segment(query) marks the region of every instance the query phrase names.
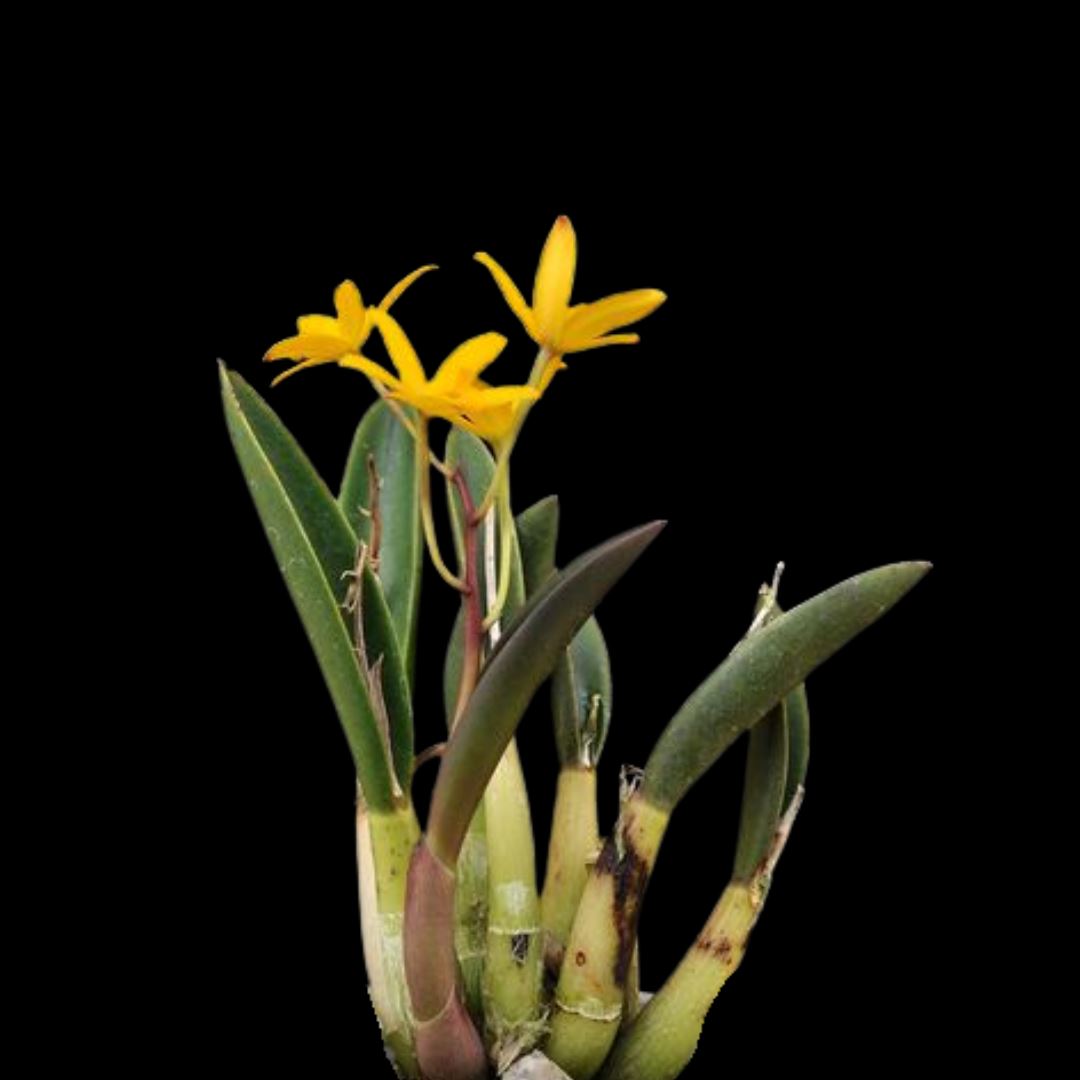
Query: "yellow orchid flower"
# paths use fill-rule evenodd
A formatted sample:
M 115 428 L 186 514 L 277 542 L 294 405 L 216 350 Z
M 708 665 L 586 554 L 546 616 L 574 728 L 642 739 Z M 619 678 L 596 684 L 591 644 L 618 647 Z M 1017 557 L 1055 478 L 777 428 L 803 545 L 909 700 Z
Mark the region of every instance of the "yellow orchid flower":
M 614 294 L 595 302 L 569 306 L 576 265 L 576 236 L 568 217 L 560 216 L 555 222 L 542 251 L 535 278 L 532 307 L 528 305 L 512 280 L 503 268 L 486 252 L 477 252 L 474 257 L 490 271 L 508 304 L 535 342 L 555 357 L 613 344 L 630 344 L 639 342 L 638 334 L 610 334 L 612 330 L 637 322 L 655 310 L 667 297 L 657 289 L 646 289 Z
M 496 444 L 513 428 L 519 403 L 538 399 L 542 390 L 525 386 L 491 386 L 477 378 L 501 353 L 508 341 L 502 334 L 488 333 L 470 339 L 452 351 L 429 381 L 413 347 L 399 324 L 385 310 L 375 309 L 371 314 L 372 323 L 379 329 L 397 373 L 393 374 L 379 364 L 361 355 L 349 355 L 338 362 L 343 366 L 360 371 L 387 389 L 390 398 L 412 405 L 424 416 L 444 418 Z
M 343 281 L 334 292 L 336 316 L 316 315 L 301 316 L 297 321 L 298 334 L 278 342 L 266 352 L 264 361 L 288 359 L 299 361 L 272 381 L 273 386 L 297 372 L 316 365 L 338 361 L 348 356 L 357 355 L 373 329 L 373 311 L 386 311 L 418 277 L 438 267 L 427 265 L 414 271 L 397 283 L 374 309 L 365 308 L 358 287 L 350 280 Z

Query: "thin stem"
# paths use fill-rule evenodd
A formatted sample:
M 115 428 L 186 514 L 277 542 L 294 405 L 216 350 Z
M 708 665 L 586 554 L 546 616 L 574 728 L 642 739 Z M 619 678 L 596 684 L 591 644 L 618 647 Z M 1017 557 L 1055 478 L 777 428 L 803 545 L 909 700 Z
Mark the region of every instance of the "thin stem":
M 433 563 L 437 571 L 450 586 L 463 593 L 467 588 L 466 583 L 451 572 L 446 565 L 441 555 L 435 531 L 432 510 L 430 476 L 428 467 L 430 458 L 426 417 L 420 416 L 416 427 L 418 448 L 417 459 L 417 467 L 419 471 L 421 514 L 426 543 Z
M 402 425 L 411 437 L 418 439 L 417 430 L 400 405 L 381 384 L 372 379 L 368 380 L 391 412 Z M 428 454 L 430 462 L 447 478 L 451 477 L 453 471 L 436 455 L 429 449 Z
M 518 404 L 514 427 L 498 448 L 496 467 L 491 483 L 484 497 L 476 511 L 476 519 L 482 519 L 490 509 L 507 475 L 510 456 L 525 420 L 532 406 L 533 402 L 525 400 Z M 551 355 L 550 350 L 545 346 L 538 351 L 527 385 L 534 388 L 539 384 Z
M 486 632 L 498 621 L 505 606 L 509 593 L 511 574 L 512 552 L 512 543 L 514 532 L 514 527 L 509 494 L 509 481 L 508 475 L 498 496 L 498 512 L 500 535 L 499 570 L 498 589 L 493 603 L 490 607 L 484 621 L 483 628 Z

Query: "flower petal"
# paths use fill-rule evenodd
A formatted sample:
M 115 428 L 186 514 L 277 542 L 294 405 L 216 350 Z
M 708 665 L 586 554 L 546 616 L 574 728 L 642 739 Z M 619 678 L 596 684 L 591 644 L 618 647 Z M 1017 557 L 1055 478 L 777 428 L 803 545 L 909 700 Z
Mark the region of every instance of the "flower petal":
M 438 393 L 452 393 L 474 383 L 478 375 L 494 361 L 507 344 L 507 339 L 499 333 L 486 333 L 470 339 L 457 347 L 443 362 L 430 383 L 430 391 Z
M 537 269 L 533 295 L 533 310 L 537 323 L 548 342 L 552 342 L 559 336 L 569 303 L 576 265 L 576 236 L 568 217 L 559 216 L 545 243 Z
M 370 313 L 371 318 L 380 331 L 392 361 L 397 369 L 404 387 L 417 388 L 427 386 L 427 380 L 422 366 L 416 353 L 401 327 L 394 318 L 379 308 L 374 308 Z
M 470 414 L 509 404 L 514 404 L 526 400 L 537 400 L 540 396 L 540 391 L 535 388 L 526 386 L 499 386 L 473 390 L 457 396 L 454 401 L 461 411 Z
M 435 264 L 428 264 L 408 274 L 390 289 L 377 306 L 386 312 L 400 297 L 412 283 L 425 273 L 438 268 Z
M 461 415 L 449 418 L 457 425 L 496 446 L 508 437 L 515 426 L 517 418 L 517 408 L 511 405 L 507 405 L 500 408 L 486 411 L 475 416 Z
M 666 300 L 666 294 L 657 289 L 644 289 L 614 294 L 596 302 L 575 306 L 566 319 L 560 344 L 567 353 L 587 346 L 582 343 L 590 342 L 615 328 L 629 325 L 647 316 Z
M 619 345 L 636 344 L 640 342 L 640 336 L 636 334 L 615 334 L 593 339 L 576 346 L 574 351 L 581 352 L 608 345 Z
M 298 318 L 297 325 L 300 336 L 342 337 L 342 329 L 336 317 L 322 315 L 309 315 Z
M 313 367 L 333 362 L 333 359 L 309 359 L 297 363 L 287 370 L 281 373 L 274 378 L 270 384 L 272 388 L 278 385 L 285 379 L 303 370 Z
M 521 322 L 532 339 L 540 344 L 541 340 L 537 322 L 532 311 L 526 303 L 521 293 L 504 269 L 492 258 L 484 252 L 478 252 L 473 257 L 489 270 L 512 311 Z
M 354 354 L 345 357 L 338 362 L 340 366 L 359 371 L 363 373 L 373 380 L 395 392 L 401 389 L 402 385 L 399 379 L 380 365 L 363 356 Z
M 365 312 L 360 292 L 355 284 L 349 279 L 339 285 L 335 291 L 334 302 L 342 332 L 352 343 L 354 349 L 360 345 L 365 336 Z
M 279 359 L 312 360 L 326 362 L 337 359 L 353 350 L 348 342 L 338 336 L 301 334 L 278 342 L 271 347 L 264 356 L 264 360 L 270 361 Z

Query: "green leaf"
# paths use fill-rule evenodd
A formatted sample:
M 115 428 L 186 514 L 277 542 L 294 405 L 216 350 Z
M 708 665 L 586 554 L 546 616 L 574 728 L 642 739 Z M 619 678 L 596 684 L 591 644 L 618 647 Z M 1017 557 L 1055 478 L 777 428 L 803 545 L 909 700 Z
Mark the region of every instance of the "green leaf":
M 570 643 L 554 672 L 552 686 L 552 700 L 556 745 L 561 765 L 596 768 L 609 730 L 612 706 L 612 681 L 608 651 L 596 617 L 591 616 Z
M 433 793 L 429 832 L 430 849 L 449 866 L 454 864 L 467 828 L 487 784 L 537 687 L 551 674 L 564 649 L 601 599 L 658 534 L 664 523 L 656 522 L 619 535 L 585 554 L 551 578 L 503 635 L 487 662 L 468 705 L 448 743 Z
M 522 562 L 526 596 L 530 598 L 555 570 L 556 545 L 559 525 L 559 504 L 557 496 L 552 495 L 540 500 L 518 515 L 515 520 Z
M 733 874 L 734 880 L 748 882 L 771 849 L 784 804 L 785 784 L 788 772 L 789 750 L 788 718 L 785 699 L 776 705 L 750 729 L 743 790 L 740 822 Z M 777 602 L 776 590 L 781 570 L 779 566 L 772 585 L 765 584 L 760 588 L 750 635 L 773 621 L 783 613 Z
M 785 789 L 783 800 L 783 810 L 787 809 L 795 795 L 798 786 L 805 784 L 810 748 L 810 725 L 807 696 L 805 684 L 800 684 L 788 696 L 785 703 L 788 724 L 789 746 L 789 756 Z
M 783 614 L 757 632 L 743 639 L 728 657 L 690 697 L 662 733 L 646 765 L 642 793 L 653 805 L 670 811 L 732 742 L 798 685 L 816 667 L 888 610 L 924 576 L 931 566 L 923 561 L 889 565 L 855 576 Z
M 612 683 L 608 650 L 598 623 L 592 615 L 571 642 L 552 675 L 552 703 L 556 745 L 562 767 L 596 767 L 609 730 L 612 704 Z M 549 495 L 524 511 L 516 519 L 527 594 L 530 598 L 555 571 L 559 512 L 558 497 Z
M 338 502 L 356 536 L 371 545 L 374 520 L 365 511 L 370 511 L 374 502 L 369 461 L 373 463 L 379 480 L 378 509 L 381 529 L 378 574 L 404 658 L 410 684 L 414 672 L 423 558 L 415 441 L 381 399 L 367 411 L 357 427 L 348 458 Z M 412 410 L 405 408 L 410 420 L 415 419 Z
M 733 873 L 733 880 L 748 882 L 770 850 L 783 807 L 789 755 L 788 725 L 785 702 L 781 701 L 750 729 L 739 830 Z
M 219 365 L 226 421 L 241 467 L 270 542 L 321 669 L 353 755 L 364 796 L 372 810 L 391 809 L 394 787 L 384 741 L 375 718 L 342 607 L 348 585 L 347 572 L 354 568 L 356 539 L 329 491 L 295 441 L 264 401 L 241 377 Z M 372 598 L 364 624 L 370 627 L 369 654 L 372 645 L 384 645 L 384 686 L 394 686 L 393 668 L 401 661 L 382 638 L 387 623 L 379 615 L 379 605 Z M 392 726 L 390 737 L 406 735 Z M 371 592 L 372 578 L 364 597 L 374 597 Z M 408 735 L 411 745 L 411 716 Z
M 413 712 L 410 686 L 401 654 L 400 645 L 380 579 L 372 571 L 370 565 L 365 565 L 363 579 L 363 613 L 366 657 L 370 668 L 379 672 L 381 694 L 386 708 L 389 728 L 388 733 L 396 778 L 403 793 L 410 789 L 414 758 Z

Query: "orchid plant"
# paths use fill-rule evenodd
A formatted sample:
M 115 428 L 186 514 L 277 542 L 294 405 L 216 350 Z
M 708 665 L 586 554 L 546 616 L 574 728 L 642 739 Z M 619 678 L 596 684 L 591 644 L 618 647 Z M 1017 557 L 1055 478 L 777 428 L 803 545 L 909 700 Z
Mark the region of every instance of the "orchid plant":
M 898 563 L 859 574 L 783 613 L 777 602 L 778 579 L 761 588 L 751 628 L 661 732 L 644 769 L 623 771 L 620 820 L 606 840 L 597 825 L 597 769 L 612 718 L 612 677 L 605 640 L 592 610 L 656 537 L 662 521 L 633 528 L 556 569 L 558 502 L 550 497 L 514 515 L 510 463 L 527 417 L 572 353 L 639 340 L 624 330 L 663 304 L 664 293 L 644 288 L 572 305 L 577 239 L 568 218 L 558 218 L 542 249 L 530 304 L 490 254 L 477 254 L 538 350 L 526 384 L 493 386 L 481 377 L 508 344 L 501 333 L 481 333 L 452 350 L 431 378 L 390 308 L 432 265 L 410 273 L 371 308 L 350 280 L 334 292 L 335 315 L 307 315 L 264 359 L 293 362 L 275 381 L 332 362 L 365 376 L 378 397 L 358 425 L 339 494 L 333 495 L 272 410 L 238 373 L 220 369 L 226 418 L 242 470 L 323 673 L 355 761 L 357 780 L 357 844 L 364 953 L 371 998 L 393 1068 L 408 1080 L 480 1080 L 536 1051 L 573 1080 L 665 1080 L 679 1075 L 694 1054 L 705 1015 L 742 958 L 803 795 L 810 740 L 805 680 L 812 670 L 897 602 L 928 571 L 927 563 Z M 649 877 L 672 814 L 687 791 L 743 733 L 750 741 L 738 844 L 731 881 L 681 963 L 646 1005 L 637 986 L 638 918 Z M 414 745 L 412 692 L 424 548 L 440 577 L 461 596 L 443 670 L 448 735 L 444 744 L 417 756 Z M 544 883 L 540 889 L 526 783 L 513 734 L 539 686 L 550 680 L 559 773 Z M 421 827 L 410 792 L 415 769 L 433 755 L 440 763 L 427 822 Z M 446 482 L 454 558 L 440 551 L 432 496 L 432 471 Z M 377 332 L 394 371 L 363 354 Z M 441 454 L 432 449 L 432 423 L 450 424 Z

